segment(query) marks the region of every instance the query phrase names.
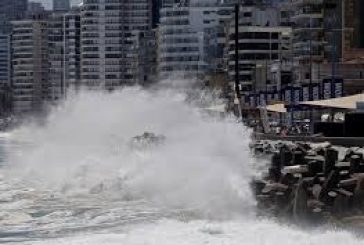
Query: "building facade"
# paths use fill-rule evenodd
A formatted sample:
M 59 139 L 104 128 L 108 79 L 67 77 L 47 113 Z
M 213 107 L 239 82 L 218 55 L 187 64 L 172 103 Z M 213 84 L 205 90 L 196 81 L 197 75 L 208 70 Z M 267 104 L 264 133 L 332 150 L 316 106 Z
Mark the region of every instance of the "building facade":
M 146 47 L 138 46 L 143 43 L 142 39 L 150 35 L 152 27 L 152 7 L 151 0 L 125 0 L 121 1 L 109 0 L 84 0 L 81 12 L 81 82 L 83 86 L 92 87 L 102 87 L 111 90 L 121 86 L 134 84 L 148 79 L 147 74 L 142 74 L 144 68 L 138 65 L 142 63 L 140 59 L 140 50 Z
M 0 0 L 0 33 L 10 33 L 11 31 L 11 21 L 17 20 L 21 19 L 25 17 L 28 5 L 28 0 Z
M 10 112 L 11 106 L 11 91 L 10 87 L 11 77 L 11 41 L 10 37 L 12 29 L 11 21 L 18 20 L 24 18 L 26 15 L 28 4 L 28 0 L 0 0 L 0 116 Z
M 80 12 L 78 8 L 74 8 L 73 10 L 66 12 L 53 12 L 48 18 L 48 48 L 49 70 L 49 75 L 48 77 L 50 85 L 50 96 L 52 101 L 56 101 L 66 96 L 69 89 L 76 90 L 80 85 L 80 56 L 81 58 L 80 49 Z
M 10 37 L 12 37 L 8 34 L 0 34 L 0 83 L 3 84 L 10 84 L 11 68 L 10 60 L 11 50 L 11 41 Z
M 280 26 L 284 26 L 293 27 L 292 17 L 294 13 L 294 9 L 292 7 L 290 2 L 288 1 L 283 1 L 279 3 L 277 7 L 279 11 L 280 19 Z
M 324 62 L 338 62 L 342 57 L 342 48 L 343 34 L 345 31 L 343 20 L 343 1 L 339 0 L 331 0 L 309 1 L 293 0 L 294 13 L 292 17 L 294 24 L 293 36 L 294 35 L 293 43 L 296 71 L 296 75 L 295 79 L 298 84 L 302 84 L 316 82 L 320 82 L 319 75 L 320 64 Z M 333 68 L 333 75 L 335 72 Z
M 257 5 L 245 3 L 246 5 L 241 6 L 239 10 L 238 46 L 239 60 L 239 74 L 238 78 L 243 93 L 257 92 L 263 90 L 272 90 L 281 88 L 285 82 L 284 74 L 289 72 L 289 65 L 292 55 L 292 31 L 291 27 L 280 26 L 282 21 L 280 9 L 265 4 Z M 226 64 L 231 86 L 233 86 L 235 79 L 235 37 L 235 22 L 232 18 L 228 31 L 227 54 L 228 54 Z M 271 73 L 272 66 L 278 62 L 279 65 L 274 78 Z
M 220 6 L 208 6 L 210 5 L 201 6 L 196 4 L 192 6 L 181 6 L 175 5 L 172 7 L 166 7 L 161 10 L 161 22 L 159 28 L 158 51 L 158 67 L 159 77 L 163 79 L 171 77 L 198 77 L 209 71 L 217 68 L 222 64 L 224 47 L 226 40 L 224 26 L 230 21 L 232 12 L 232 7 Z
M 38 14 L 45 12 L 45 9 L 43 5 L 41 4 L 43 3 L 35 2 L 29 2 L 28 4 L 27 15 L 30 16 Z
M 252 6 L 244 6 L 244 5 L 240 7 L 239 18 L 239 23 L 240 25 L 251 26 L 279 26 L 281 21 L 280 18 L 280 11 L 276 8 L 268 6 L 260 6 L 256 5 Z
M 11 92 L 10 88 L 11 84 L 11 57 L 10 59 L 11 53 L 11 38 L 10 34 L 0 34 L 0 116 L 2 116 L 10 112 L 11 106 L 11 96 L 10 98 Z
M 56 11 L 69 11 L 71 8 L 70 0 L 53 0 L 53 10 Z
M 75 8 L 68 12 L 64 16 L 64 43 L 65 55 L 64 59 L 65 75 L 65 89 L 77 90 L 79 89 L 81 80 L 81 31 L 80 8 Z
M 291 53 L 292 31 L 290 27 L 273 27 L 249 26 L 241 25 L 239 28 L 239 35 L 238 33 L 239 43 L 238 51 L 239 53 L 239 81 L 241 85 L 241 89 L 243 93 L 255 92 L 269 90 L 279 89 L 282 85 L 272 83 L 273 79 L 270 75 L 271 65 L 278 61 L 282 61 L 282 68 L 289 64 L 291 57 Z M 235 75 L 235 39 L 234 26 L 232 26 L 229 38 L 229 50 L 228 69 L 230 81 L 234 81 Z
M 344 33 L 343 42 L 343 52 L 349 51 L 353 49 L 364 48 L 364 35 L 362 31 L 364 27 L 364 2 L 359 0 L 344 0 L 343 3 L 344 18 L 343 21 L 345 29 Z
M 13 70 L 12 79 L 12 95 L 13 109 L 14 113 L 20 116 L 30 113 L 39 112 L 42 108 L 44 101 L 49 100 L 48 93 L 49 86 L 48 81 L 48 44 L 47 25 L 46 16 L 38 15 L 29 19 L 21 20 L 12 22 L 13 26 L 12 39 L 12 50 L 13 54 L 12 61 Z

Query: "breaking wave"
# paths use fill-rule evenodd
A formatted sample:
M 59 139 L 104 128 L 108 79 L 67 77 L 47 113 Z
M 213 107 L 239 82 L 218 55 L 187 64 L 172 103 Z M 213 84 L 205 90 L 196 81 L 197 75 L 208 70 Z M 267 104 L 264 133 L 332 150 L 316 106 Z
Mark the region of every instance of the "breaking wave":
M 329 244 L 360 244 L 350 234 L 343 232 L 328 232 L 313 235 L 266 220 L 256 220 L 254 209 L 255 202 L 249 190 L 249 182 L 254 172 L 254 165 L 263 164 L 254 161 L 249 152 L 250 131 L 237 123 L 233 116 L 212 117 L 200 108 L 217 101 L 207 93 L 202 98 L 193 93 L 180 92 L 175 89 L 161 89 L 147 90 L 134 87 L 111 93 L 85 92 L 73 96 L 53 110 L 44 124 L 29 123 L 12 132 L 6 139 L 8 143 L 2 144 L 6 154 L 5 166 L 1 168 L 0 189 L 0 242 L 20 242 L 26 244 L 223 244 Z M 133 140 L 153 135 L 140 145 L 135 146 Z M 154 136 L 163 138 L 157 145 L 153 142 Z

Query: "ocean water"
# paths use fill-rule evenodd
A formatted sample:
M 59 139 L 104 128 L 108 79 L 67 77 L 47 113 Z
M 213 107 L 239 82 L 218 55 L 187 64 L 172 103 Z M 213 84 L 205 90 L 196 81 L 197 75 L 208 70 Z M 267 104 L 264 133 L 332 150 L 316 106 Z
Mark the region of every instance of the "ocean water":
M 187 96 L 185 91 L 170 89 L 148 91 L 138 88 L 129 88 L 114 93 L 86 92 L 71 97 L 61 105 L 53 110 L 46 122 L 41 125 L 30 122 L 11 132 L 0 136 L 2 163 L 0 170 L 0 243 L 23 244 L 128 245 L 198 245 L 202 244 L 221 245 L 281 245 L 364 244 L 361 239 L 346 231 L 332 230 L 321 228 L 305 230 L 256 216 L 255 202 L 249 188 L 249 180 L 265 162 L 254 159 L 249 152 L 250 131 L 237 122 L 231 115 L 224 118 L 210 116 L 200 109 L 202 105 L 216 102 L 212 96 Z M 149 131 L 165 137 L 164 143 L 134 145 L 132 138 Z

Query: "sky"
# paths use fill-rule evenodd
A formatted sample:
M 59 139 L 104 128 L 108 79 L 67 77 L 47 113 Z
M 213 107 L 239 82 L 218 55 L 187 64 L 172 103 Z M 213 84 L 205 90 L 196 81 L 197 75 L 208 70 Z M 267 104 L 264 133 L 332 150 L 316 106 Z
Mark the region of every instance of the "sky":
M 43 3 L 44 6 L 49 9 L 52 7 L 52 0 L 31 0 L 29 1 L 35 2 L 39 2 Z M 74 4 L 76 4 L 82 1 L 80 0 L 72 0 L 70 1 Z

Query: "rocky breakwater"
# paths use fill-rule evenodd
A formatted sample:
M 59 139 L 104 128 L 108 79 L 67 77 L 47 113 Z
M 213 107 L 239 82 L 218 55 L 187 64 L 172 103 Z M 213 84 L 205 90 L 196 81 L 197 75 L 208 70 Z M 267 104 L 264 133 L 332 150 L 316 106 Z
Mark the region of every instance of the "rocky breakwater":
M 336 148 L 329 144 L 314 145 L 302 143 L 281 142 L 257 141 L 251 145 L 252 150 L 256 156 L 266 156 L 270 157 L 270 162 L 262 176 L 252 181 L 252 188 L 255 194 L 258 208 L 260 214 L 269 215 L 285 218 L 298 223 L 303 223 L 307 222 L 362 226 L 364 229 L 364 150 L 360 148 Z

